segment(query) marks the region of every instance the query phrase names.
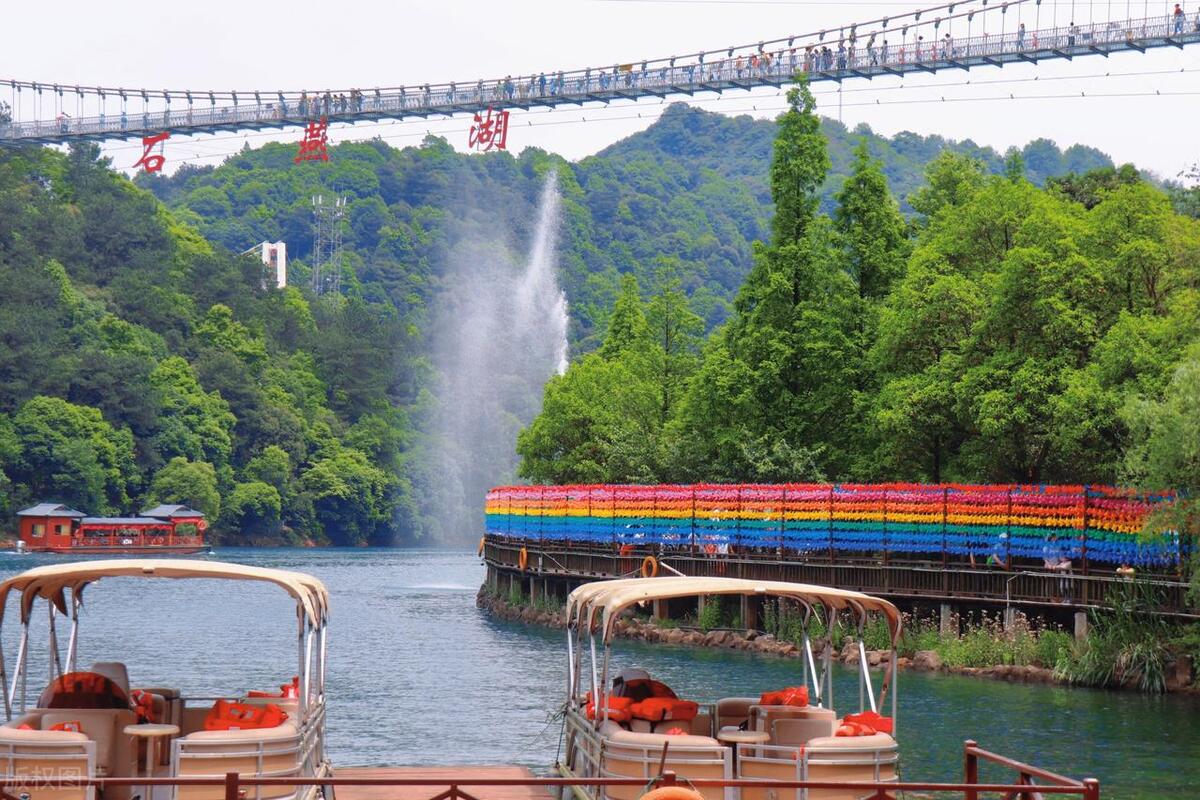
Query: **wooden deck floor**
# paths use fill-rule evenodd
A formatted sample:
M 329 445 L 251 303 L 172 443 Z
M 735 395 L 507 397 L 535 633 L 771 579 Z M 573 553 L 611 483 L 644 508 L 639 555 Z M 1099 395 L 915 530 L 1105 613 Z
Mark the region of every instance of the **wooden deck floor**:
M 445 788 L 450 782 L 467 779 L 518 779 L 535 777 L 528 768 L 513 766 L 452 766 L 441 767 L 338 768 L 334 773 L 334 778 L 419 779 L 430 781 L 427 785 L 407 786 L 339 786 L 336 790 L 337 800 L 427 800 Z M 481 800 L 550 800 L 551 794 L 542 787 L 516 786 L 482 786 L 463 789 Z

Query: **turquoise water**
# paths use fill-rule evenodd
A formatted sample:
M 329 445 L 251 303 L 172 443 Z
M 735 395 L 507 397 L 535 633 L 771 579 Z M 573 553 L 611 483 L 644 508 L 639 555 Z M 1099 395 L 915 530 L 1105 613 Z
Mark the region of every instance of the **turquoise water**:
M 335 765 L 395 765 L 517 762 L 544 771 L 554 760 L 558 729 L 548 718 L 565 693 L 565 653 L 562 633 L 493 621 L 474 607 L 484 568 L 470 553 L 340 550 L 225 550 L 216 557 L 249 564 L 303 570 L 324 579 L 334 598 L 330 645 L 328 747 Z M 899 720 L 904 778 L 950 780 L 961 776 L 962 740 L 973 737 L 983 746 L 1075 776 L 1100 778 L 1106 798 L 1193 797 L 1200 793 L 1200 704 L 1195 699 L 1012 684 L 951 676 L 900 673 Z M 295 625 L 291 602 L 275 587 L 227 582 L 112 579 L 87 589 L 81 629 L 80 665 L 96 660 L 125 660 L 135 684 L 177 686 L 190 695 L 226 693 L 281 684 L 296 672 Z M 618 642 L 617 665 L 640 665 L 690 699 L 752 694 L 796 682 L 800 663 L 751 655 Z M 3 577 L 50 560 L 39 556 L 2 555 L 0 573 Z M 43 648 L 32 649 L 30 695 L 35 698 L 46 672 Z M 4 640 L 10 664 L 15 644 L 14 607 L 10 601 Z M 852 677 L 837 687 L 836 697 L 857 700 Z

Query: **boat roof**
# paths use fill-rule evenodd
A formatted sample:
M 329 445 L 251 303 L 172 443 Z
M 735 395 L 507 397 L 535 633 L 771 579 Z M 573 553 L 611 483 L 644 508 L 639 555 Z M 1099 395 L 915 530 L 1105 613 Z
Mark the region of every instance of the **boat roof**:
M 297 601 L 298 606 L 314 626 L 319 626 L 328 616 L 329 594 L 321 581 L 305 573 L 222 562 L 175 559 L 115 559 L 79 562 L 38 567 L 9 578 L 0 584 L 0 622 L 10 591 L 21 593 L 21 622 L 28 622 L 34 601 L 40 597 L 52 602 L 62 613 L 67 614 L 66 588 L 79 595 L 87 585 L 107 577 L 190 578 L 224 579 L 271 582 L 282 588 Z
M 740 595 L 767 596 L 792 599 L 809 606 L 819 604 L 838 610 L 849 608 L 863 614 L 873 611 L 879 613 L 886 619 L 893 643 L 898 638 L 901 627 L 900 611 L 889 601 L 858 592 L 814 585 L 785 582 L 713 577 L 664 577 L 636 578 L 591 582 L 580 586 L 569 595 L 566 609 L 568 623 L 583 628 L 582 622 L 586 615 L 588 628 L 594 624 L 596 612 L 602 613 L 601 628 L 605 643 L 611 640 L 614 621 L 624 609 L 641 602 L 704 595 Z

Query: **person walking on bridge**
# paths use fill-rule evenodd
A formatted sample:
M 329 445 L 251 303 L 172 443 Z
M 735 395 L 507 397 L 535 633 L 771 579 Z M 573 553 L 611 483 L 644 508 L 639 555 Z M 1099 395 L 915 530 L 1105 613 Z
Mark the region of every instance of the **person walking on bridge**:
M 1025 36 L 1025 25 L 1022 21 L 1018 27 L 1017 38 L 1017 46 L 1018 50 L 1024 50 Z
M 1071 21 L 1068 28 L 1068 47 L 1074 47 L 1076 41 L 1077 27 L 1073 21 Z
M 1174 8 L 1173 14 L 1174 24 L 1173 29 L 1175 34 L 1183 34 L 1184 21 L 1185 17 L 1181 5 L 1177 3 Z
M 867 45 L 867 49 L 869 60 L 871 66 L 879 66 L 878 54 L 875 44 L 876 40 L 876 34 L 872 33 Z

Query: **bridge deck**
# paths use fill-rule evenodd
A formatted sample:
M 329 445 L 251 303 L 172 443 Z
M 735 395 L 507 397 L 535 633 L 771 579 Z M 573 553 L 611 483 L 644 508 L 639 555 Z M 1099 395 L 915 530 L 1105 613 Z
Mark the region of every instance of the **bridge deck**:
M 685 63 L 674 58 L 607 68 L 552 73 L 548 76 L 393 89 L 370 89 L 340 100 L 328 93 L 251 92 L 232 96 L 232 103 L 218 105 L 216 93 L 199 91 L 105 90 L 43 84 L 35 89 L 91 96 L 102 110 L 117 91 L 121 92 L 121 111 L 85 117 L 0 123 L 0 145 L 61 143 L 76 140 L 129 140 L 168 130 L 188 134 L 295 127 L 324 116 L 331 122 L 344 123 L 474 113 L 486 107 L 499 110 L 572 105 L 783 86 L 799 71 L 815 82 L 872 78 L 1047 61 L 1200 44 L 1200 28 L 1189 17 L 1186 28 L 1177 34 L 1171 16 L 1152 17 L 1016 33 L 923 43 L 907 38 L 890 46 L 859 43 L 826 63 L 803 47 L 780 48 L 756 67 L 749 66 L 749 52 L 726 56 L 725 51 Z M 142 99 L 143 110 L 129 112 L 124 97 Z M 195 107 L 207 99 L 208 108 Z

